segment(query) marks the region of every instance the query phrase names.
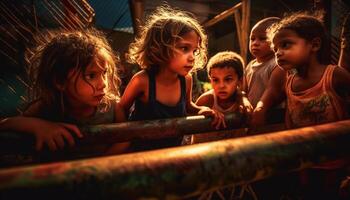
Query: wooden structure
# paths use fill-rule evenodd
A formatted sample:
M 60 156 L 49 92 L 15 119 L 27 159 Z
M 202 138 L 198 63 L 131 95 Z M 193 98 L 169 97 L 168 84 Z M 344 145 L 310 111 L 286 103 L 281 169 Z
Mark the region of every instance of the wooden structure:
M 350 152 L 348 145 L 350 138 L 350 120 L 267 134 L 195 145 L 186 146 L 161 150 L 82 160 L 13 168 L 0 170 L 0 192 L 2 199 L 19 199 L 24 197 L 39 199 L 139 199 L 149 198 L 166 199 L 183 199 L 213 189 L 230 184 L 237 185 L 248 183 L 274 175 L 302 169 L 318 164 L 347 156 Z
M 249 38 L 250 26 L 249 28 L 250 12 L 251 0 L 243 0 L 231 8 L 227 10 L 224 11 L 216 16 L 212 19 L 204 23 L 203 26 L 207 28 L 215 24 L 228 17 L 234 17 L 235 24 L 239 43 L 240 49 L 240 53 L 246 64 L 247 62 L 247 56 L 248 50 Z

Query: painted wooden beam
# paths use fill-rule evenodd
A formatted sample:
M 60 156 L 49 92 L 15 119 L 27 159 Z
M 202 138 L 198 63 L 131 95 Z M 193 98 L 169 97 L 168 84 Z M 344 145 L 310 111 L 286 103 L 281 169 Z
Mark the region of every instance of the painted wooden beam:
M 212 119 L 201 116 L 193 116 L 177 118 L 142 121 L 128 122 L 87 126 L 79 127 L 84 136 L 82 139 L 76 138 L 78 145 L 110 144 L 111 143 L 139 140 L 148 140 L 166 138 L 207 132 L 218 131 L 211 124 Z M 34 152 L 34 147 L 35 139 L 32 135 L 13 132 L 0 132 L 0 154 L 28 152 Z M 245 126 L 245 118 L 239 113 L 233 113 L 225 116 L 227 126 L 226 130 Z
M 350 120 L 272 133 L 214 142 L 125 155 L 98 158 L 25 167 L 20 167 L 0 170 L 0 192 L 2 199 L 23 199 L 23 197 L 33 199 L 160 199 L 181 199 L 200 194 L 205 191 L 230 184 L 240 184 L 253 182 L 274 175 L 302 169 L 321 163 L 350 155 Z

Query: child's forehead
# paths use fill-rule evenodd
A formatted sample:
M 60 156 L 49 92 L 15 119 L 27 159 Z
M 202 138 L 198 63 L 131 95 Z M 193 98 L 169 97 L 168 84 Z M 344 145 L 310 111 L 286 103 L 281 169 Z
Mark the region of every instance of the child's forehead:
M 199 44 L 200 40 L 200 36 L 193 30 L 184 34 L 179 38 L 175 41 L 178 43 L 193 43 L 197 45 Z
M 231 75 L 236 74 L 237 76 L 237 73 L 234 67 L 232 66 L 224 66 L 222 67 L 215 67 L 211 68 L 210 72 L 211 74 L 211 76 L 216 75 Z
M 286 39 L 300 38 L 300 36 L 298 35 L 296 31 L 289 29 L 280 29 L 282 30 L 277 31 L 273 38 L 273 42 L 274 42 Z
M 106 70 L 109 66 L 108 62 L 105 60 L 101 60 L 93 59 L 93 60 L 90 65 L 87 66 L 86 71 L 97 71 Z
M 259 27 L 254 27 L 251 32 L 251 35 L 254 36 L 266 36 L 267 32 L 266 34 L 266 28 L 262 27 L 257 26 Z

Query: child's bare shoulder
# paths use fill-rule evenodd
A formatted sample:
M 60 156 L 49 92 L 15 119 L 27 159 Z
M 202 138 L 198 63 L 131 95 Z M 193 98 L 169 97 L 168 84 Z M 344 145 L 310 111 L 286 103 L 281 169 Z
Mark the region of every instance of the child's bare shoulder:
M 139 85 L 143 85 L 148 84 L 149 77 L 148 76 L 147 72 L 144 70 L 142 70 L 140 71 L 135 74 L 134 75 L 132 78 L 130 82 L 134 82 L 132 83 Z
M 203 106 L 212 107 L 214 100 L 213 91 L 211 90 L 209 91 L 208 91 L 204 93 L 197 99 L 196 104 L 196 105 L 201 106 Z

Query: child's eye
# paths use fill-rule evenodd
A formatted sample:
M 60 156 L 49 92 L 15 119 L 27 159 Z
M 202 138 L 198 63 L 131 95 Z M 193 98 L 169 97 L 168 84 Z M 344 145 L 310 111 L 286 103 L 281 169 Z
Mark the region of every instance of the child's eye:
M 91 80 L 95 78 L 97 76 L 93 73 L 89 74 L 86 74 L 85 76 L 86 80 Z
M 184 47 L 180 47 L 180 50 L 183 52 L 188 52 L 189 50 L 189 48 L 185 46 Z
M 225 79 L 226 82 L 230 82 L 234 79 L 230 78 L 225 78 Z
M 213 82 L 216 83 L 218 82 L 218 79 L 212 79 Z
M 283 48 L 289 48 L 291 44 L 290 42 L 283 42 L 280 46 Z

